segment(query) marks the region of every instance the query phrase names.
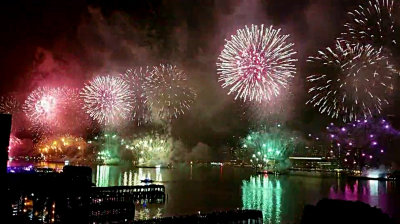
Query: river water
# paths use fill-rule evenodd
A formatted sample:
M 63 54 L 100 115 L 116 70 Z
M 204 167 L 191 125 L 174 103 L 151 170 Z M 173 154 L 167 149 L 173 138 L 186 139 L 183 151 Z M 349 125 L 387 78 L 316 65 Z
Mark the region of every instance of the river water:
M 320 199 L 325 198 L 352 200 L 358 200 L 380 208 L 398 221 L 400 220 L 400 183 L 372 180 L 353 180 L 341 178 L 329 177 L 284 175 L 280 176 L 266 175 L 256 175 L 252 169 L 231 167 L 212 167 L 181 165 L 172 169 L 154 168 L 136 168 L 125 166 L 93 166 L 93 182 L 98 186 L 139 185 L 141 179 L 150 178 L 160 184 L 165 185 L 166 193 L 168 198 L 165 204 L 159 205 L 137 204 L 136 219 L 141 219 L 177 215 L 193 214 L 199 212 L 204 213 L 219 210 L 224 210 L 240 208 L 262 210 L 265 223 L 296 223 L 300 220 L 304 205 L 309 204 L 316 204 Z

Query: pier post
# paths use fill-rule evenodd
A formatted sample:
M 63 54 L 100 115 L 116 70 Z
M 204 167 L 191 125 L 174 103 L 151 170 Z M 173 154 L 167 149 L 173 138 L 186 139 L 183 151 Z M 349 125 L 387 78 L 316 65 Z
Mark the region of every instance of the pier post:
M 10 114 L 0 114 L 0 170 L 1 168 L 0 175 L 0 184 L 1 198 L 5 198 L 7 200 L 1 200 L 1 212 L 0 212 L 2 220 L 10 220 L 11 211 L 11 207 L 8 195 L 7 193 L 8 189 L 7 171 L 8 151 L 9 141 L 11 129 L 11 125 L 12 117 Z

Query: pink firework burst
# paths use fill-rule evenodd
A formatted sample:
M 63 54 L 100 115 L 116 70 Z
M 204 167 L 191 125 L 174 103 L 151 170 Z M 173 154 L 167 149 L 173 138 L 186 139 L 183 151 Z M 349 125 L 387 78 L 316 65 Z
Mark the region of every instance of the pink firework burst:
M 62 100 L 61 88 L 40 87 L 31 92 L 31 93 L 26 100 L 23 108 L 26 114 L 33 124 L 43 126 L 49 126 L 47 125 L 54 126 L 57 122 L 57 115 L 59 111 Z
M 132 112 L 134 103 L 132 99 L 132 93 L 128 84 L 121 78 L 108 75 L 109 76 L 100 76 L 95 78 L 85 85 L 80 94 L 84 102 L 83 108 L 90 116 L 94 120 L 103 125 L 117 125 L 128 118 Z
M 294 43 L 287 43 L 288 35 L 280 35 L 280 29 L 276 30 L 271 27 L 267 28 L 263 26 L 252 25 L 250 28 L 246 26 L 244 29 L 238 29 L 236 35 L 232 35 L 230 40 L 227 41 L 218 59 L 217 66 L 217 71 L 219 75 L 219 82 L 221 82 L 223 88 L 229 88 L 229 94 L 236 93 L 235 99 L 239 98 L 245 101 L 247 100 L 260 102 L 264 100 L 271 100 L 280 94 L 286 88 L 290 78 L 292 78 L 296 70 L 294 63 L 297 60 L 291 57 L 296 53 L 293 49 Z
M 40 136 L 44 133 L 56 133 L 63 132 L 61 133 L 69 132 L 84 124 L 83 116 L 79 116 L 81 109 L 79 99 L 79 90 L 66 87 L 48 88 L 50 87 L 39 87 L 30 94 L 23 105 L 23 109 L 25 113 L 30 120 L 32 124 L 31 130 L 35 136 Z

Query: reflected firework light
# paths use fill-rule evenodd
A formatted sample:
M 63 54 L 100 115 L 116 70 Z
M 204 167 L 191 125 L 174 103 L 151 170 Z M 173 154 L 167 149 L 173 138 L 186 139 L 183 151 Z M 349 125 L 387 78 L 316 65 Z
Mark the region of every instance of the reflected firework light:
M 389 96 L 393 93 L 395 79 L 399 76 L 389 62 L 387 57 L 383 55 L 382 49 L 376 49 L 369 45 L 351 45 L 342 41 L 338 41 L 333 49 L 328 47 L 323 51 L 319 51 L 319 55 L 315 57 L 309 57 L 308 62 L 314 66 L 316 70 L 313 75 L 306 77 L 311 86 L 308 91 L 310 98 L 306 103 L 318 109 L 320 113 L 325 114 L 333 118 L 340 118 L 345 122 L 359 119 L 363 120 L 372 116 L 381 114 L 384 105 L 389 104 Z
M 272 27 L 266 28 L 262 24 L 260 27 L 252 24 L 251 28 L 247 27 L 237 30 L 236 35 L 232 35 L 230 40 L 227 40 L 223 50 L 218 58 L 217 67 L 217 71 L 219 76 L 218 80 L 223 88 L 229 88 L 229 94 L 236 93 L 235 99 L 241 98 L 244 102 L 248 100 L 255 101 L 274 100 L 287 86 L 289 81 L 293 76 L 296 71 L 294 63 L 296 59 L 292 58 L 296 53 L 293 49 L 294 43 L 287 43 L 288 35 L 280 35 L 280 29 L 277 30 Z
M 132 94 L 133 106 L 132 114 L 129 118 L 139 126 L 140 125 L 145 124 L 151 122 L 151 113 L 149 105 L 147 103 L 147 96 L 145 92 L 145 86 L 146 78 L 150 76 L 150 72 L 151 72 L 149 67 L 140 67 L 128 69 L 125 73 L 121 74 L 121 78 L 127 83 L 128 83 Z
M 80 94 L 84 102 L 83 109 L 89 114 L 92 119 L 97 121 L 100 124 L 108 126 L 109 125 L 113 126 L 121 124 L 121 122 L 125 120 L 131 115 L 133 108 L 132 92 L 131 91 L 128 84 L 121 78 L 108 75 L 106 76 L 98 76 L 85 85 Z
M 361 5 L 356 9 L 348 13 L 349 19 L 345 26 L 345 32 L 341 34 L 340 40 L 341 39 L 354 43 L 370 44 L 376 46 L 376 47 L 389 46 L 397 44 L 395 38 L 395 23 L 393 13 L 395 8 L 393 0 L 371 0 Z
M 145 91 L 148 98 L 148 103 L 152 111 L 158 118 L 169 121 L 185 113 L 193 103 L 196 97 L 196 92 L 189 84 L 185 72 L 174 65 L 166 64 L 162 64 L 158 66 L 154 66 L 150 74 L 150 76 L 146 77 L 145 87 Z
M 281 223 L 282 219 L 282 210 L 278 208 L 282 207 L 282 202 L 284 189 L 281 185 L 279 178 L 268 178 L 268 176 L 258 175 L 256 176 L 252 176 L 247 180 L 243 180 L 241 188 L 242 192 L 242 203 L 244 209 L 254 209 L 262 211 L 264 223 Z

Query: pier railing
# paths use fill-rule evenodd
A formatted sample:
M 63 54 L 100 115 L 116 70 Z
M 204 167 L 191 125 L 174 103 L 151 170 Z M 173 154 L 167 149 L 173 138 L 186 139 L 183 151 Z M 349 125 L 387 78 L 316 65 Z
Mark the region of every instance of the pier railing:
M 114 196 L 117 199 L 126 201 L 129 200 L 139 201 L 144 200 L 151 202 L 165 202 L 165 187 L 162 185 L 157 185 L 151 184 L 153 185 L 128 186 L 124 186 L 102 187 L 93 187 L 91 190 L 91 194 L 93 198 L 100 197 L 110 197 L 110 195 Z
M 194 224 L 245 224 L 263 224 L 262 212 L 258 210 L 232 210 L 230 211 L 226 211 L 216 212 L 204 214 L 200 214 L 184 216 L 180 216 L 161 218 L 157 219 L 143 220 L 135 221 L 135 224 L 189 224 L 187 223 Z

